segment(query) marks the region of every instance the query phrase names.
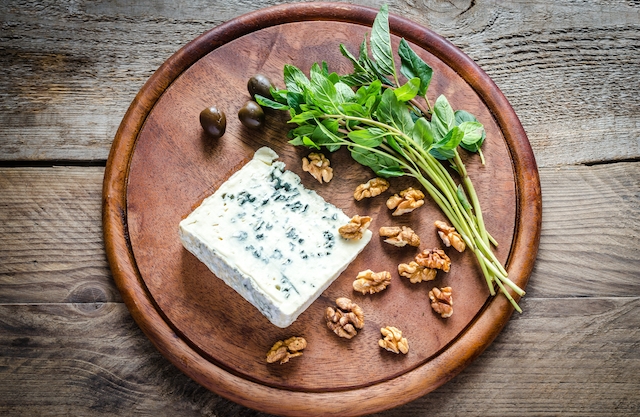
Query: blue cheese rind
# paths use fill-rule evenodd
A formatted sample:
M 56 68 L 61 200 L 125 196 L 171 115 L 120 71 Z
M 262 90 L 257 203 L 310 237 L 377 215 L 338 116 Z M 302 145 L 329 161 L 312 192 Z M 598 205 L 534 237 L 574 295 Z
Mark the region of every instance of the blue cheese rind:
M 283 162 L 274 162 L 279 156 L 270 148 L 260 148 L 250 162 L 233 175 L 185 219 L 180 222 L 179 233 L 183 246 L 200 260 L 217 276 L 254 306 L 277 327 L 285 328 L 294 322 L 347 267 L 365 247 L 373 234 L 367 230 L 361 240 L 346 240 L 338 234 L 339 227 L 349 222 L 350 218 L 342 210 L 327 202 L 315 192 L 304 188 L 296 174 L 285 170 Z

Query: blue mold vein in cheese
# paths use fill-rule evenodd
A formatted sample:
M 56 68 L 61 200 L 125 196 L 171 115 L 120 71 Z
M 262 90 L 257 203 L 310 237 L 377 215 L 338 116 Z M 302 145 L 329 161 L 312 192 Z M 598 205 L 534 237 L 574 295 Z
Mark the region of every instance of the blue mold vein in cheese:
M 373 234 L 367 230 L 361 240 L 346 240 L 339 235 L 338 228 L 349 222 L 350 218 L 338 208 L 327 202 L 315 192 L 304 188 L 296 174 L 285 170 L 283 162 L 273 162 L 279 157 L 272 149 L 264 147 L 258 150 L 251 161 L 233 175 L 185 219 L 179 224 L 179 234 L 183 246 L 200 260 L 217 276 L 254 306 L 275 325 L 282 328 L 289 326 L 339 276 L 364 248 Z

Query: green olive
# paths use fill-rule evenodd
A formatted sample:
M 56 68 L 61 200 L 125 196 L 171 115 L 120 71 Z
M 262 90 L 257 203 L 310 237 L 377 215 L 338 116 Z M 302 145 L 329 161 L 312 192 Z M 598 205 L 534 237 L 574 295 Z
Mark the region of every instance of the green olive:
M 218 138 L 225 134 L 226 126 L 226 117 L 224 112 L 213 106 L 204 109 L 200 114 L 200 123 L 205 132 L 209 135 L 214 138 Z
M 249 100 L 245 104 L 238 112 L 238 116 L 243 125 L 249 128 L 253 129 L 257 129 L 263 126 L 265 119 L 265 115 L 263 110 L 259 104 L 253 101 Z
M 257 74 L 249 79 L 247 86 L 250 94 L 253 99 L 256 94 L 268 98 L 272 98 L 270 91 L 270 89 L 273 85 L 269 78 L 261 74 Z

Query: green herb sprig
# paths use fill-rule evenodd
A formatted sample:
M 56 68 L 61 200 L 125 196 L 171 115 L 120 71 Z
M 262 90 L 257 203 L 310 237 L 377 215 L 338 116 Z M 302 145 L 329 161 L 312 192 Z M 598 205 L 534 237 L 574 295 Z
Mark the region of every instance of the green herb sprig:
M 481 151 L 486 135 L 483 125 L 471 114 L 462 110 L 454 111 L 446 97 L 441 94 L 432 106 L 427 97 L 427 91 L 434 71 L 412 49 L 406 40 L 401 40 L 397 51 L 401 64 L 399 74 L 394 60 L 388 18 L 388 6 L 382 6 L 373 24 L 370 39 L 371 56 L 366 36 L 357 57 L 351 54 L 344 45 L 340 45 L 340 52 L 353 63 L 354 70 L 351 74 L 339 75 L 329 70 L 326 62 L 313 64 L 308 78 L 299 68 L 292 65 L 284 65 L 285 90 L 271 89 L 272 99 L 256 96 L 258 103 L 266 107 L 290 111 L 290 122 L 298 126 L 289 131 L 290 143 L 316 149 L 326 148 L 330 153 L 346 146 L 355 161 L 372 169 L 377 175 L 385 178 L 407 176 L 417 179 L 456 229 L 468 247 L 475 255 L 485 278 L 491 295 L 496 295 L 496 288 L 505 295 L 517 311 L 522 311 L 505 287 L 522 296 L 526 293 L 509 279 L 507 272 L 490 248 L 499 245 L 486 229 L 478 197 L 458 151 L 458 147 L 479 154 L 484 166 L 485 161 Z M 459 179 L 458 185 L 444 163 L 448 163 Z M 403 85 L 400 81 L 400 73 L 407 80 Z

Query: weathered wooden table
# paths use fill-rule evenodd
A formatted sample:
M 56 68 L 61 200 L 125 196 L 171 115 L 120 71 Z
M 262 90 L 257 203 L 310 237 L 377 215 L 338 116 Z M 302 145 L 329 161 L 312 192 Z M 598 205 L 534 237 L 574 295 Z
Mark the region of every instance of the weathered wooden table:
M 101 196 L 105 162 L 117 128 L 130 102 L 152 72 L 175 51 L 204 31 L 244 13 L 283 1 L 223 2 L 149 0 L 140 2 L 101 1 L 26 2 L 15 0 L 0 3 L 0 61 L 3 71 L 0 89 L 0 415 L 263 415 L 213 394 L 189 379 L 162 357 L 132 319 L 114 283 L 105 255 L 101 221 Z M 525 313 L 514 316 L 491 346 L 458 376 L 429 395 L 379 415 L 391 416 L 418 415 L 640 415 L 640 28 L 640 4 L 636 1 L 601 2 L 435 1 L 390 1 L 390 10 L 438 32 L 475 60 L 494 80 L 511 103 L 526 129 L 539 166 L 543 198 L 543 229 L 538 258 L 522 303 Z M 358 2 L 378 8 L 382 2 Z

